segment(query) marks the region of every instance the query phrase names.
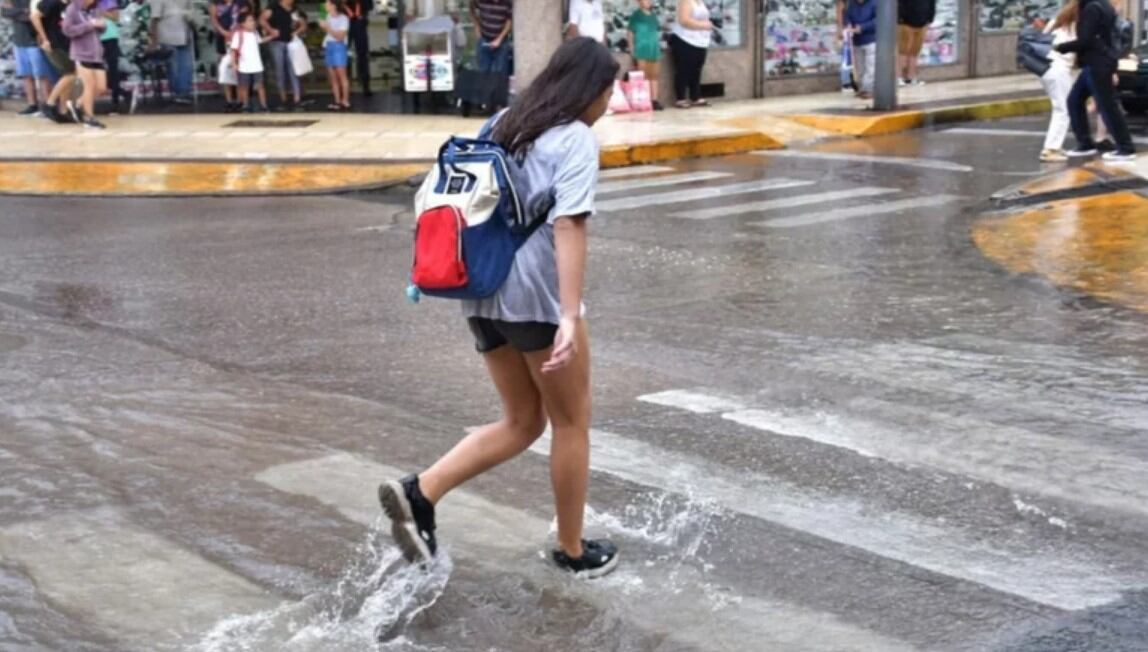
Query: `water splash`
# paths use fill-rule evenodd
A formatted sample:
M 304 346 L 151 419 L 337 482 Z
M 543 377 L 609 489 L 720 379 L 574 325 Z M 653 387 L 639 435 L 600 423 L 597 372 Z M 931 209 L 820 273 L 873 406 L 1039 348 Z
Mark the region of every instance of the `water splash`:
M 432 650 L 415 644 L 402 636 L 407 626 L 422 612 L 434 605 L 444 591 L 454 566 L 447 551 L 441 549 L 433 565 L 427 568 L 406 563 L 397 549 L 389 544 L 389 538 L 377 522 L 354 552 L 343 574 L 333 588 L 264 612 L 228 618 L 218 623 L 193 649 L 197 652 L 255 652 L 272 649 L 287 652 L 362 652 L 366 650 Z

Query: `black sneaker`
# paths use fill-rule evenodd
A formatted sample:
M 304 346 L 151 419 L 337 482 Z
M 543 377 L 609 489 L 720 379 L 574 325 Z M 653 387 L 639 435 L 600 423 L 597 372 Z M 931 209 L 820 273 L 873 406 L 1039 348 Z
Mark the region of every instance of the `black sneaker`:
M 553 550 L 552 557 L 555 564 L 563 570 L 574 573 L 578 578 L 591 579 L 603 577 L 614 570 L 618 561 L 618 550 L 614 544 L 605 540 L 583 540 L 583 553 L 581 557 L 576 559 L 572 558 L 560 549 Z
M 1095 146 L 1090 147 L 1086 146 L 1079 146 L 1074 149 L 1067 152 L 1067 156 L 1070 158 L 1082 158 L 1093 157 L 1097 155 L 1098 151 Z
M 34 117 L 40 111 L 36 105 L 28 105 L 26 108 L 18 112 L 17 115 L 23 117 Z
M 1112 152 L 1116 152 L 1118 149 L 1117 145 L 1110 139 L 1106 139 L 1096 144 L 1096 150 L 1102 154 Z
M 421 492 L 417 476 L 411 475 L 399 481 L 386 482 L 379 487 L 379 499 L 384 511 L 392 523 L 392 536 L 402 551 L 405 558 L 411 563 L 429 562 L 437 552 L 437 543 L 434 532 L 435 528 L 435 507 Z
M 93 117 L 88 117 L 82 121 L 82 125 L 86 128 L 99 129 L 104 129 L 107 127 L 105 125 L 97 120 Z

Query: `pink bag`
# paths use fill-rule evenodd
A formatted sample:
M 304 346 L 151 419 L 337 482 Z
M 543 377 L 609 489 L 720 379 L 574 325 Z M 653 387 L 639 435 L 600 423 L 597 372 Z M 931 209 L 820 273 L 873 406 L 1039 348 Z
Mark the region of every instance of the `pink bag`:
M 623 85 L 628 102 L 632 111 L 637 112 L 652 112 L 653 108 L 650 85 L 641 72 L 631 72 L 629 76 L 629 81 Z
M 620 81 L 615 81 L 615 83 L 608 107 L 609 111 L 614 114 L 621 114 L 628 113 L 632 110 L 628 101 L 622 85 Z

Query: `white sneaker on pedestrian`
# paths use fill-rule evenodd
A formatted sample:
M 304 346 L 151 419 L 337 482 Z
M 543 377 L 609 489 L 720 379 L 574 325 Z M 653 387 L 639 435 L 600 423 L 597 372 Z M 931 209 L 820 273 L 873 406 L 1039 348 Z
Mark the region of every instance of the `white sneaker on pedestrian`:
M 927 85 L 925 81 L 921 79 L 916 79 L 911 82 L 911 85 L 919 87 Z
M 83 121 L 80 116 L 75 104 L 73 100 L 66 100 L 66 107 L 71 116 L 73 120 L 76 124 L 83 124 Z
M 1137 157 L 1135 153 L 1118 152 L 1110 152 L 1103 154 L 1102 159 L 1104 162 L 1111 163 L 1131 163 L 1136 161 Z

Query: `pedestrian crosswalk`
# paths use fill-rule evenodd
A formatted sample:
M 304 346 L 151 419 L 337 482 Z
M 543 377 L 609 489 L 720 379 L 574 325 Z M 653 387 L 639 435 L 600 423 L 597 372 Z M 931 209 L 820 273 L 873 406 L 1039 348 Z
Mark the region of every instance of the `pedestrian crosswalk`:
M 850 184 L 847 177 L 829 181 L 796 177 L 787 167 L 784 175 L 748 180 L 720 170 L 682 171 L 664 166 L 644 166 L 606 171 L 597 189 L 597 210 L 608 215 L 653 208 L 653 216 L 689 221 L 736 219 L 748 226 L 781 229 L 809 227 L 848 220 L 903 214 L 918 216 L 933 215 L 929 210 L 960 202 L 963 198 L 950 193 L 938 193 L 922 196 L 895 186 Z M 970 172 L 972 167 L 943 160 L 849 154 L 832 152 L 788 150 L 759 154 L 784 160 L 844 162 L 884 165 L 951 172 Z M 674 207 L 670 212 L 660 212 L 665 205 Z

